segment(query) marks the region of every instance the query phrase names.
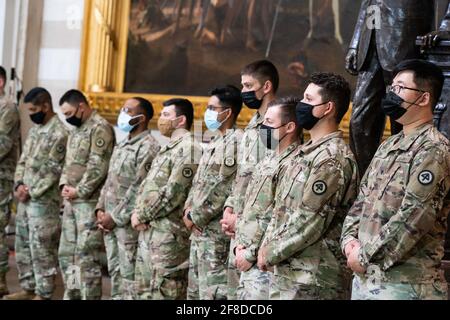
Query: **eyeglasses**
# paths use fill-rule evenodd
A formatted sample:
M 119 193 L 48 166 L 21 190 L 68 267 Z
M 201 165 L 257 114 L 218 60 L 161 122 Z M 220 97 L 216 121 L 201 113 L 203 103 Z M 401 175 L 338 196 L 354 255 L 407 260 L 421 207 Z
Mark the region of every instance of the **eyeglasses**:
M 231 109 L 228 107 L 220 107 L 209 105 L 207 106 L 207 110 L 216 111 L 214 110 L 221 109 Z
M 405 89 L 417 92 L 425 93 L 427 91 L 425 91 L 418 89 L 408 87 L 399 85 L 390 85 L 392 86 L 388 86 L 386 90 L 386 93 L 393 92 L 396 94 L 399 94 Z

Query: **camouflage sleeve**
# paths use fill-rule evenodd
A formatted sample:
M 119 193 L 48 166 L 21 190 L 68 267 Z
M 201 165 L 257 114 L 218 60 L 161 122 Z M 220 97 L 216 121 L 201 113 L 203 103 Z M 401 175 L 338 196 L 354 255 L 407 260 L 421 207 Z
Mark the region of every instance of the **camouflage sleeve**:
M 195 190 L 194 186 L 198 183 L 199 176 L 200 172 L 198 169 L 193 179 L 192 184 L 193 187 L 191 188 L 187 198 L 184 205 L 184 211 L 188 208 L 192 208 L 194 204 L 193 202 Z M 199 168 L 200 170 L 200 165 Z
M 238 180 L 238 177 L 237 176 L 233 182 L 232 190 L 230 194 L 226 200 L 224 205 L 224 209 L 228 207 L 233 209 L 235 206 L 235 198 L 234 193 L 236 181 L 237 178 Z
M 98 126 L 93 132 L 91 136 L 91 148 L 86 170 L 81 180 L 76 187 L 77 194 L 80 199 L 88 199 L 100 186 L 104 182 L 108 172 L 110 159 L 112 154 L 115 141 L 114 137 L 114 133 L 111 127 L 107 126 Z
M 128 225 L 130 222 L 132 213 L 135 206 L 139 188 L 145 179 L 147 175 L 151 168 L 152 163 L 159 151 L 159 147 L 157 148 L 144 148 L 140 150 L 138 160 L 140 164 L 137 174 L 136 179 L 130 186 L 126 193 L 125 197 L 121 201 L 111 214 L 113 219 L 118 226 L 121 227 Z
M 249 235 L 248 244 L 243 244 L 246 248 L 245 257 L 248 262 L 256 262 L 257 260 L 258 252 L 264 241 L 266 233 L 272 233 L 274 228 L 273 213 L 276 189 L 278 182 L 278 178 L 285 174 L 287 167 L 284 165 L 279 168 L 277 173 L 270 177 L 267 177 L 263 184 L 263 186 L 258 194 L 252 209 L 256 210 L 250 219 L 246 219 L 245 224 L 242 228 L 243 233 Z M 265 208 L 259 208 L 255 205 L 258 203 L 264 203 Z
M 64 165 L 64 161 L 66 152 L 67 136 L 66 134 L 60 134 L 53 144 L 50 149 L 47 162 L 44 163 L 34 177 L 32 184 L 29 191 L 31 198 L 35 200 L 40 198 L 44 193 L 50 189 L 53 185 L 58 184 L 62 169 Z
M 212 177 L 204 184 L 200 197 L 193 202 L 192 210 L 191 214 L 193 223 L 198 227 L 202 229 L 208 225 L 210 221 L 219 216 L 222 216 L 223 212 L 223 206 L 226 200 L 226 197 L 230 194 L 232 182 L 234 181 L 237 165 L 234 154 L 225 158 L 220 170 L 219 175 Z
M 224 204 L 224 209 L 228 207 L 232 209 L 234 209 L 236 205 L 236 197 L 238 197 L 239 196 L 238 191 L 239 180 L 243 178 L 238 175 L 238 172 L 235 176 L 234 180 L 232 183 L 231 193 L 230 194 L 227 198 Z M 246 137 L 244 133 L 238 146 L 238 155 L 237 157 L 238 161 L 238 166 L 240 165 L 239 162 L 240 161 L 239 156 L 240 156 L 244 153 L 245 141 Z M 238 167 L 236 170 L 238 171 Z
M 25 170 L 25 165 L 28 159 L 31 148 L 35 143 L 34 142 L 34 130 L 32 127 L 29 131 L 28 135 L 25 142 L 22 153 L 17 164 L 16 168 L 14 181 L 16 186 L 23 183 L 24 176 Z
M 108 177 L 107 179 L 101 190 L 100 194 L 95 210 L 95 212 L 100 211 L 98 210 L 105 211 L 106 206 L 105 199 L 108 186 Z
M 10 108 L 6 108 L 4 112 L 0 114 L 0 163 L 4 158 L 11 150 L 14 144 L 14 139 L 18 137 L 11 137 L 12 133 L 19 124 L 19 116 L 17 110 Z
M 303 250 L 320 239 L 327 230 L 335 215 L 334 207 L 340 202 L 345 184 L 345 179 L 342 166 L 338 161 L 331 159 L 315 165 L 313 165 L 314 169 L 305 183 L 303 197 L 299 199 L 294 208 L 290 208 L 291 211 L 289 220 L 273 233 L 269 241 L 267 248 L 267 263 L 271 265 L 276 265 Z
M 196 173 L 199 164 L 192 160 L 191 148 L 186 148 L 181 157 L 178 158 L 173 167 L 169 178 L 167 184 L 158 191 L 158 195 L 145 200 L 143 204 L 139 206 L 140 210 L 137 210 L 138 217 L 140 221 L 146 223 L 150 221 L 166 217 L 169 214 L 176 208 L 180 206 L 184 206 L 187 197 L 192 184 L 192 180 Z
M 349 211 L 344 221 L 342 233 L 341 238 L 341 247 L 343 252 L 345 252 L 345 248 L 347 244 L 354 240 L 358 240 L 360 216 L 364 202 L 364 200 L 368 194 L 367 185 L 367 181 L 369 172 L 367 171 L 364 177 L 361 182 L 359 193 L 357 198 L 353 205 Z
M 429 231 L 439 220 L 445 218 L 439 216 L 450 187 L 449 156 L 435 146 L 428 148 L 424 148 L 415 156 L 410 173 L 410 179 L 406 187 L 405 194 L 401 206 L 397 212 L 381 229 L 378 235 L 374 235 L 374 240 L 364 245 L 360 251 L 360 258 L 364 265 L 375 263 L 381 267 L 384 271 L 403 259 L 410 251 Z

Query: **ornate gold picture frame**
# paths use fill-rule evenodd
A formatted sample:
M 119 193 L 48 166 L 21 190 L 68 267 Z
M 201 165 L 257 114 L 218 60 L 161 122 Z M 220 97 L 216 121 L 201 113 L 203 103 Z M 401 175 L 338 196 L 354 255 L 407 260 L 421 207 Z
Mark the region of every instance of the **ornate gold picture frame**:
M 135 96 L 141 96 L 153 102 L 156 116 L 161 112 L 163 102 L 171 98 L 178 97 L 174 95 L 146 94 L 135 92 L 124 92 L 124 85 L 126 73 L 126 63 L 128 43 L 131 0 L 85 0 L 84 25 L 82 43 L 82 51 L 79 87 L 88 97 L 92 106 L 111 123 L 115 123 L 120 110 L 126 100 Z M 196 120 L 202 121 L 205 107 L 209 97 L 193 96 L 183 96 L 194 103 Z M 238 127 L 245 127 L 255 112 L 244 107 L 238 120 Z M 341 127 L 347 139 L 349 135 L 350 110 L 342 123 Z M 156 128 L 157 116 L 151 123 L 151 128 Z M 389 124 L 386 129 L 386 135 L 389 135 Z
M 79 87 L 88 97 L 93 107 L 99 111 L 109 122 L 115 123 L 120 109 L 126 100 L 135 96 L 141 96 L 151 101 L 155 109 L 155 114 L 159 114 L 162 109 L 162 103 L 167 100 L 176 96 L 153 94 L 131 93 L 123 91 L 124 86 L 126 58 L 127 54 L 128 31 L 131 0 L 85 0 L 85 8 L 81 64 Z M 187 98 L 194 104 L 196 120 L 203 120 L 203 110 L 208 101 L 208 97 L 188 96 Z M 244 107 L 237 124 L 242 127 L 246 125 L 253 115 L 251 110 Z M 156 127 L 156 118 L 151 123 L 152 128 Z

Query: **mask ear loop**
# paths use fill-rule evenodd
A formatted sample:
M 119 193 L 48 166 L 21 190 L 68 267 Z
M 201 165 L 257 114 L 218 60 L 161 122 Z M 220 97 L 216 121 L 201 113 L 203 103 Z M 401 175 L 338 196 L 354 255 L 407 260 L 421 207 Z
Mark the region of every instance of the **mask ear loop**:
M 408 109 L 414 105 L 418 105 L 416 104 L 417 102 L 417 100 L 418 102 L 420 98 L 422 98 L 425 93 L 424 91 L 413 103 L 408 102 L 404 101 L 409 104 L 408 108 L 405 108 L 403 109 L 410 110 Z
M 228 109 L 218 114 L 218 116 L 230 110 L 231 112 L 229 116 L 224 120 L 221 122 L 221 127 L 232 115 L 232 110 L 233 109 L 229 108 Z M 219 120 L 217 119 L 216 119 L 217 121 Z
M 320 106 L 325 105 L 331 102 L 332 101 L 329 101 L 321 104 L 315 105 L 314 104 L 311 112 L 311 114 L 314 109 L 315 108 Z M 319 121 L 323 119 L 326 115 L 321 116 L 323 117 L 318 118 L 319 120 Z
M 145 116 L 142 114 L 140 114 L 136 116 L 131 118 L 129 121 L 129 125 L 132 125 L 130 122 L 135 119 L 140 118 L 138 117 L 143 117 L 145 120 Z M 140 126 L 139 125 L 143 122 L 139 122 L 135 124 L 134 127 Z

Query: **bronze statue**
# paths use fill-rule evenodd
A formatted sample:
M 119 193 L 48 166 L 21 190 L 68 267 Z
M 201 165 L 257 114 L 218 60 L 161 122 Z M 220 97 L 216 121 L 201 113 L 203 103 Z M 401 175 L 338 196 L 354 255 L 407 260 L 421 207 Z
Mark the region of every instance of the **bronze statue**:
M 404 59 L 419 58 L 420 50 L 415 44 L 416 38 L 432 31 L 434 12 L 434 0 L 363 0 L 354 33 L 346 60 L 346 68 L 352 75 L 358 75 L 357 87 L 353 103 L 353 110 L 350 128 L 351 144 L 352 149 L 357 159 L 361 174 L 365 172 L 373 157 L 381 141 L 386 123 L 386 118 L 381 109 L 381 102 L 385 95 L 387 85 L 392 83 L 392 72 L 395 66 Z M 395 122 L 391 122 L 393 134 L 402 130 Z

